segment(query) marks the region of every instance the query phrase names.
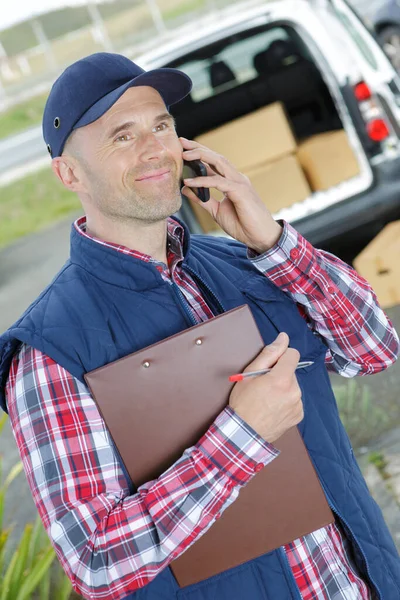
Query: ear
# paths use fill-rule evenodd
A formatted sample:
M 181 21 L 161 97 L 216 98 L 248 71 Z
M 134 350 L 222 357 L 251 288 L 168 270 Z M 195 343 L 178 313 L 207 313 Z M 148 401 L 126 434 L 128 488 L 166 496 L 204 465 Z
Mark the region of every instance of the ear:
M 82 172 L 74 158 L 70 156 L 61 156 L 53 159 L 51 165 L 53 171 L 56 176 L 67 189 L 77 193 L 83 191 L 84 184 L 82 178 Z

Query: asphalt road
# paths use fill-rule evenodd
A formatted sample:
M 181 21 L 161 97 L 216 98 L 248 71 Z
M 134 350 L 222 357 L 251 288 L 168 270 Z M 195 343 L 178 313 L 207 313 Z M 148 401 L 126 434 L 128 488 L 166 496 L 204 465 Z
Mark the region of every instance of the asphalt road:
M 47 156 L 47 152 L 42 135 L 41 127 L 36 126 L 16 135 L 0 140 L 0 175 L 18 167 L 25 165 Z
M 0 331 L 2 332 L 15 321 L 51 280 L 69 255 L 69 243 L 70 221 L 66 220 L 57 224 L 51 228 L 23 239 L 5 250 L 0 251 Z M 12 484 L 6 499 L 6 523 L 15 523 L 13 534 L 14 541 L 19 538 L 26 523 L 36 519 L 37 513 L 23 473 Z M 19 461 L 19 455 L 8 421 L 0 437 L 0 452 L 3 462 L 3 471 L 6 475 L 12 466 Z

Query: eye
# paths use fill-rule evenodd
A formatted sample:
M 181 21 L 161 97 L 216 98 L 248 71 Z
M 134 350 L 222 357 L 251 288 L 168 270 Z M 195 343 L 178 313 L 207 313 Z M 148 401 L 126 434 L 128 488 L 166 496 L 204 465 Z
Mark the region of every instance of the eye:
M 170 124 L 167 122 L 162 122 L 160 123 L 154 127 L 154 130 L 157 131 L 163 131 L 170 128 Z
M 113 141 L 118 142 L 122 142 L 129 141 L 131 139 L 131 135 L 127 133 L 125 134 L 120 135 Z

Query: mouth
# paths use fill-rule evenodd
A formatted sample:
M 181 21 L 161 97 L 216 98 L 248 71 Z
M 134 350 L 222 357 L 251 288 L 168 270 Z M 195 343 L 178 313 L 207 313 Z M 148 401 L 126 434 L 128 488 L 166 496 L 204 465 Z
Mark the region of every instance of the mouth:
M 170 170 L 168 169 L 163 169 L 161 170 L 155 171 L 148 173 L 143 176 L 136 179 L 137 182 L 147 181 L 151 182 L 158 181 L 165 179 L 170 175 Z

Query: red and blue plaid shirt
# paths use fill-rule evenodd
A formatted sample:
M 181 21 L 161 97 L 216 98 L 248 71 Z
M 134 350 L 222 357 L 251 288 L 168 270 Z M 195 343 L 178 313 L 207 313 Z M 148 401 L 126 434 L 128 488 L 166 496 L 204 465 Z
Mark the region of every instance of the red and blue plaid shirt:
M 204 532 L 236 498 L 242 486 L 279 453 L 261 438 L 228 407 L 224 410 L 199 442 L 191 448 L 160 478 L 142 485 L 136 493 L 131 495 L 106 427 L 87 388 L 53 360 L 33 348 L 23 345 L 13 362 L 7 386 L 7 401 L 12 427 L 35 503 L 60 560 L 78 593 L 93 600 L 122 598 L 150 581 Z M 292 298 L 313 331 L 327 343 L 327 367 L 348 377 L 379 372 L 395 361 L 398 349 L 398 338 L 369 285 L 352 269 L 334 256 L 314 248 L 288 224 L 284 223 L 282 236 L 276 246 L 262 256 L 248 255 L 254 266 Z M 286 545 L 285 552 L 303 600 L 373 600 L 373 592 L 362 579 L 353 560 L 352 549 L 338 522 Z M 181 267 L 183 228 L 171 218 L 168 223 L 168 265 L 155 263 L 165 280 L 178 285 L 199 323 L 213 316 L 194 281 Z M 151 262 L 152 257 L 96 239 L 114 249 Z M 85 236 L 85 221 L 82 217 L 74 225 Z

